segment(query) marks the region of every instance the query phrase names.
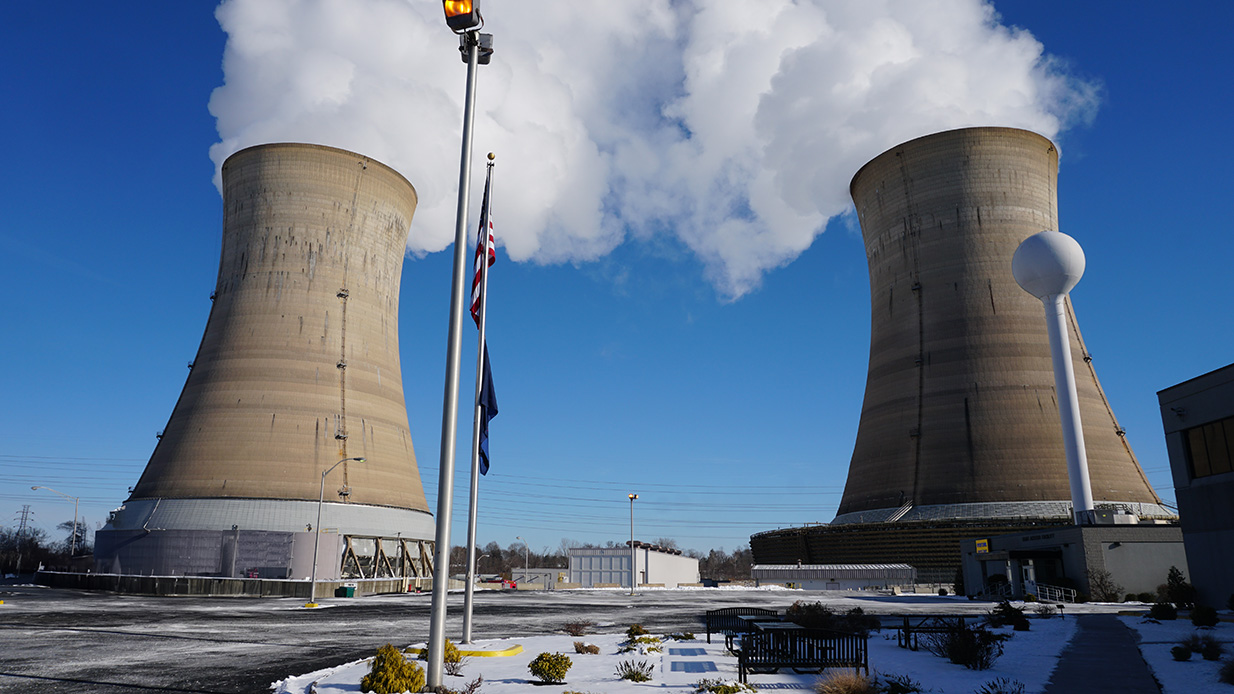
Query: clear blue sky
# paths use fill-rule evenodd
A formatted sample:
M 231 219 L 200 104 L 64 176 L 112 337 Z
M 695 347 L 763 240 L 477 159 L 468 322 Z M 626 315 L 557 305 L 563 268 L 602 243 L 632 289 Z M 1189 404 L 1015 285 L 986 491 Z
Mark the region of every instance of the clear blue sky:
M 521 534 L 536 550 L 561 543 L 620 541 L 628 535 L 628 492 L 637 492 L 636 535 L 675 538 L 684 548 L 738 547 L 757 531 L 832 519 L 842 491 L 861 407 L 869 345 L 868 282 L 863 246 L 848 217 L 833 218 L 802 252 L 786 251 L 755 271 L 760 280 L 735 290 L 709 248 L 648 228 L 675 223 L 670 214 L 602 249 L 556 262 L 527 248 L 502 249 L 492 275 L 490 346 L 502 412 L 492 425 L 493 472 L 483 481 L 480 541 L 508 544 Z M 217 270 L 222 214 L 209 148 L 221 139 L 207 104 L 223 80 L 224 34 L 209 2 L 52 3 L 9 6 L 0 27 L 5 145 L 0 176 L 6 287 L 0 343 L 6 366 L 0 374 L 0 522 L 12 526 L 25 503 L 45 530 L 72 518 L 72 505 L 31 485 L 44 485 L 81 498 L 81 514 L 93 529 L 134 485 L 176 401 L 204 329 Z M 1159 495 L 1174 501 L 1155 392 L 1234 361 L 1229 201 L 1234 190 L 1231 70 L 1234 6 L 1228 3 L 1020 2 L 996 2 L 1002 25 L 1027 29 L 1057 62 L 1054 68 L 1096 87 L 1097 110 L 1061 132 L 1060 229 L 1078 239 L 1089 257 L 1086 275 L 1073 294 L 1080 324 L 1112 406 Z M 406 259 L 401 300 L 402 365 L 410 424 L 430 505 L 435 508 L 451 259 L 447 252 L 420 252 Z M 520 217 L 501 213 L 501 202 L 536 187 L 516 157 L 499 159 L 497 234 Z M 407 174 L 427 199 L 432 176 L 450 201 L 457 171 L 446 168 Z M 502 36 L 502 0 L 489 0 L 489 28 L 517 59 L 518 37 Z M 453 538 L 465 538 L 466 474 L 460 467 Z M 469 393 L 475 337 L 468 331 L 462 392 Z M 462 91 L 464 66 L 452 57 L 448 81 Z M 440 136 L 457 165 L 457 129 Z M 435 20 L 438 3 L 407 0 Z M 509 93 L 483 81 L 480 97 Z

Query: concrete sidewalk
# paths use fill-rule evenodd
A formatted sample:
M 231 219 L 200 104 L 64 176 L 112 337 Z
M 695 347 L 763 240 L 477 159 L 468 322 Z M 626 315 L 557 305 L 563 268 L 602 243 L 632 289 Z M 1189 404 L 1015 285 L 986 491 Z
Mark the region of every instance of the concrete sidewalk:
M 1093 694 L 1105 692 L 1124 694 L 1161 694 L 1161 689 L 1144 660 L 1135 641 L 1135 635 L 1113 615 L 1078 615 L 1078 628 L 1070 643 L 1064 649 L 1058 665 L 1045 689 L 1043 694 Z

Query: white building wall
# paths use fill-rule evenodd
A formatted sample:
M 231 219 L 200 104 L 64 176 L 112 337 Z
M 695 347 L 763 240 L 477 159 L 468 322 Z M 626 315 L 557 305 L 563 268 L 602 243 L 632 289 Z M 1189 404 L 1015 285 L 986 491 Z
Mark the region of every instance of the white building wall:
M 631 550 L 627 547 L 609 548 L 577 548 L 569 550 L 569 583 L 576 583 L 585 588 L 603 584 L 630 586 Z M 698 563 L 696 559 L 639 546 L 635 551 L 639 584 L 662 584 L 666 587 L 675 587 L 683 583 L 695 583 L 699 581 Z

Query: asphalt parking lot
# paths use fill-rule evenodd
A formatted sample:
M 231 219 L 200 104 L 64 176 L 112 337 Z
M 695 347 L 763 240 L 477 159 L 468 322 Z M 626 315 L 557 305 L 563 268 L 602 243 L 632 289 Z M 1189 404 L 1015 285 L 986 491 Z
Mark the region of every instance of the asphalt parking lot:
M 65 692 L 189 692 L 207 694 L 259 694 L 279 679 L 368 657 L 384 642 L 406 645 L 428 639 L 431 595 L 424 593 L 323 600 L 323 608 L 306 611 L 296 599 L 224 598 L 160 598 L 53 589 L 29 585 L 0 585 L 0 692 L 47 694 Z M 988 611 L 990 604 L 924 596 L 899 599 L 858 593 L 712 589 L 702 590 L 648 591 L 632 597 L 623 591 L 476 592 L 472 634 L 475 639 L 554 633 L 567 621 L 589 620 L 601 631 L 623 631 L 630 623 L 640 623 L 653 631 L 702 631 L 702 614 L 708 609 L 740 605 L 784 609 L 796 600 L 824 601 L 840 610 L 861 605 L 868 612 L 887 615 L 918 612 L 977 613 Z M 461 635 L 462 593 L 450 596 L 447 636 L 457 642 Z

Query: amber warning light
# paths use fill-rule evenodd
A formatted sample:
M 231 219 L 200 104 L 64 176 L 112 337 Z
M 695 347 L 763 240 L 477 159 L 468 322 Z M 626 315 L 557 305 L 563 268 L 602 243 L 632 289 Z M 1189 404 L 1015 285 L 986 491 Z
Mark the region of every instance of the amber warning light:
M 482 19 L 479 12 L 479 0 L 443 0 L 443 5 L 447 26 L 455 32 L 462 32 L 477 28 L 482 25 Z

